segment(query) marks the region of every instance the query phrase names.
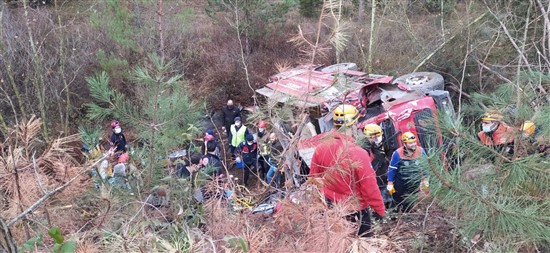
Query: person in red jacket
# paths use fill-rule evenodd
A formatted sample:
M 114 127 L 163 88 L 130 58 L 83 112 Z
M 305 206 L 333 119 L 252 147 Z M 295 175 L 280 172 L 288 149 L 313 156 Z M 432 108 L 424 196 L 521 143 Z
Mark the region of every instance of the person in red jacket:
M 323 185 L 321 190 L 326 198 L 331 202 L 342 202 L 351 200 L 354 208 L 355 212 L 345 217 L 350 221 L 359 223 L 358 235 L 369 237 L 373 234 L 370 231 L 371 227 L 369 205 L 381 218 L 385 213 L 385 208 L 379 188 L 377 184 L 376 175 L 371 164 L 371 159 L 367 151 L 355 144 L 352 137 L 341 134 L 335 131 L 331 131 L 322 141 L 317 147 L 312 158 L 310 175 L 314 177 L 318 177 L 322 179 Z

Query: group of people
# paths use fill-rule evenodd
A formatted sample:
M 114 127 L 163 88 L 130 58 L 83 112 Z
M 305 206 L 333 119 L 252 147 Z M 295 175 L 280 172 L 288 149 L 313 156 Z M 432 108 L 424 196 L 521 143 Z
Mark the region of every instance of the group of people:
M 236 166 L 243 171 L 242 183 L 246 186 L 249 186 L 251 174 L 257 174 L 260 179 L 265 180 L 269 185 L 273 182 L 273 186 L 278 186 L 281 181 L 281 174 L 277 169 L 280 163 L 280 156 L 283 152 L 283 148 L 274 132 L 268 133 L 268 124 L 263 120 L 258 123 L 256 131 L 247 128 L 243 123 L 240 107 L 234 105 L 233 100 L 228 100 L 227 104 L 222 109 L 223 116 L 222 129 L 225 133 L 227 137 L 227 144 L 228 156 L 234 160 Z M 199 175 L 199 178 L 209 180 L 224 176 L 224 169 L 221 157 L 222 140 L 215 135 L 214 130 L 208 130 L 204 133 L 203 140 L 203 144 L 201 148 L 201 154 L 196 153 L 190 154 L 189 166 L 183 165 L 176 169 L 178 173 L 187 176 L 192 174 Z
M 371 236 L 371 221 L 369 208 L 373 209 L 378 217 L 385 216 L 386 208 L 395 207 L 399 212 L 410 212 L 415 204 L 414 196 L 421 191 L 428 191 L 429 183 L 429 175 L 426 163 L 427 155 L 412 132 L 401 133 L 400 138 L 402 145 L 391 153 L 385 144 L 383 129 L 378 124 L 367 124 L 360 135 L 355 124 L 360 116 L 358 110 L 351 105 L 339 105 L 333 112 L 333 121 L 335 129 L 328 133 L 317 147 L 313 155 L 310 168 L 310 177 L 321 179 L 321 189 L 329 204 L 344 202 L 350 203 L 354 212 L 346 217 L 351 221 L 358 223 L 358 235 Z M 275 132 L 269 133 L 267 123 L 261 120 L 254 131 L 246 127 L 241 116 L 241 108 L 235 106 L 230 99 L 223 108 L 223 129 L 226 133 L 229 152 L 235 163 L 243 172 L 243 184 L 248 187 L 251 173 L 257 173 L 259 179 L 276 186 L 281 183 L 281 156 L 284 150 Z M 216 137 L 213 130 L 209 130 L 204 133 L 204 143 L 200 154 L 195 153 L 190 156 L 190 165 L 186 168 L 190 175 L 194 173 L 206 181 L 223 175 L 223 164 L 220 155 L 220 139 Z M 487 112 L 482 117 L 482 129 L 477 136 L 482 143 L 506 154 L 513 153 L 514 139 L 518 129 L 513 128 L 504 123 L 502 115 L 495 112 Z M 548 146 L 541 143 L 538 137 L 540 132 L 533 122 L 525 121 L 521 127 L 522 136 L 534 147 L 529 152 L 545 153 L 549 150 Z M 127 159 L 126 142 L 119 122 L 114 121 L 111 125 L 113 130 L 110 142 L 118 158 Z
M 373 209 L 376 217 L 385 217 L 385 209 L 390 206 L 406 212 L 410 211 L 413 205 L 412 195 L 422 189 L 428 189 L 428 172 L 420 163 L 421 157 L 426 157 L 426 153 L 417 143 L 416 136 L 410 132 L 406 132 L 401 135 L 403 146 L 394 151 L 389 160 L 385 148 L 382 128 L 376 124 L 368 124 L 363 129 L 363 138 L 359 138 L 355 125 L 359 116 L 357 109 L 351 105 L 340 105 L 334 110 L 333 121 L 336 129 L 330 132 L 316 149 L 311 162 L 310 176 L 322 179 L 322 192 L 329 203 L 350 203 L 355 212 L 345 217 L 351 221 L 358 223 L 358 234 L 362 236 L 371 236 L 371 221 L 369 207 Z
M 484 145 L 492 147 L 497 151 L 507 156 L 514 154 L 514 143 L 516 139 L 516 134 L 519 130 L 522 139 L 522 143 L 527 155 L 538 153 L 547 156 L 550 152 L 550 146 L 541 134 L 541 130 L 533 121 L 527 120 L 522 123 L 519 129 L 510 126 L 503 121 L 503 116 L 499 111 L 491 110 L 483 114 L 481 118 L 482 122 L 482 130 L 477 135 L 478 138 Z
M 350 220 L 358 223 L 358 235 L 371 236 L 370 229 L 371 225 L 369 207 L 373 209 L 378 217 L 384 216 L 386 207 L 396 207 L 397 211 L 407 212 L 411 211 L 416 201 L 415 195 L 421 191 L 428 192 L 429 184 L 429 175 L 426 162 L 427 158 L 426 152 L 419 144 L 416 136 L 411 132 L 405 132 L 401 134 L 401 141 L 402 145 L 389 156 L 382 129 L 378 124 L 368 124 L 363 129 L 363 138 L 359 138 L 355 125 L 359 117 L 357 109 L 350 105 L 340 105 L 334 111 L 333 120 L 336 130 L 327 135 L 328 137 L 317 147 L 312 159 L 310 176 L 322 179 L 322 191 L 329 203 L 351 201 L 355 212 L 346 217 Z M 513 154 L 514 140 L 517 133 L 527 142 L 527 154 L 540 153 L 546 156 L 550 149 L 541 137 L 540 130 L 532 121 L 525 121 L 519 129 L 508 126 L 499 112 L 489 111 L 482 116 L 482 129 L 477 136 L 481 143 L 491 147 L 505 155 Z

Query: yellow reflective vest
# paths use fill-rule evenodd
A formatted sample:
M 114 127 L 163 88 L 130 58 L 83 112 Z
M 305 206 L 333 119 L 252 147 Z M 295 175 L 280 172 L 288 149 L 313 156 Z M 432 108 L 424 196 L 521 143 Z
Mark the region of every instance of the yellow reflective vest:
M 231 145 L 237 148 L 240 143 L 245 141 L 245 135 L 247 128 L 243 125 L 237 130 L 235 125 L 233 124 L 230 129 L 232 136 Z

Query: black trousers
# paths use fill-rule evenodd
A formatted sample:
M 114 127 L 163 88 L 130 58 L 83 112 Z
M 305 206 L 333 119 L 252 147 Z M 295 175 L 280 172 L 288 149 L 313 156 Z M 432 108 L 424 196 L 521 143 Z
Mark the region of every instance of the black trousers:
M 245 186 L 248 186 L 248 181 L 250 176 L 250 172 L 252 171 L 256 171 L 257 167 L 256 168 L 257 162 L 255 162 L 251 164 L 245 164 L 243 171 L 244 175 L 243 176 L 243 182 Z
M 361 236 L 362 237 L 371 237 L 373 236 L 373 232 L 371 230 L 372 225 L 370 216 L 370 212 L 367 207 L 365 209 L 356 212 L 345 216 L 345 219 L 353 223 L 357 223 L 358 227 L 357 235 Z M 332 207 L 333 203 L 331 200 L 325 197 L 329 207 Z
M 267 162 L 267 161 L 265 160 L 269 158 L 262 156 L 264 155 L 260 155 L 258 159 L 258 176 L 263 180 L 265 180 L 270 167 Z
M 229 145 L 231 145 L 232 137 L 231 128 L 231 124 L 227 125 L 225 125 L 226 132 L 227 136 L 227 138 Z
M 347 220 L 354 223 L 357 223 L 358 227 L 358 231 L 357 234 L 362 237 L 372 237 L 373 235 L 372 231 L 371 230 L 371 223 L 370 212 L 367 208 L 360 211 L 354 213 L 347 216 L 346 217 Z

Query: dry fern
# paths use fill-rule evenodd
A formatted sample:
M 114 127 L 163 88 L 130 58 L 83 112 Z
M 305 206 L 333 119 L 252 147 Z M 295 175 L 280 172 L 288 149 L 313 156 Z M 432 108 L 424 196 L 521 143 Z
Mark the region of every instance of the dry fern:
M 289 198 L 282 200 L 282 210 L 273 216 L 254 215 L 247 213 L 239 213 L 231 212 L 223 200 L 210 200 L 205 206 L 206 226 L 206 234 L 214 239 L 218 248 L 226 249 L 226 252 L 238 251 L 238 249 L 231 249 L 224 239 L 230 238 L 240 238 L 246 242 L 249 252 L 349 252 L 352 246 L 363 249 L 376 249 L 379 244 L 358 243 L 355 234 L 356 226 L 342 217 L 351 212 L 349 203 L 337 204 L 328 209 L 323 196 L 314 185 L 309 185 Z
M 7 130 L 6 138 L 0 150 L 0 191 L 7 203 L 3 204 L 0 210 L 0 214 L 8 220 L 13 218 L 33 204 L 48 192 L 64 183 L 81 172 L 82 168 L 78 164 L 74 157 L 72 144 L 79 139 L 76 135 L 56 139 L 49 143 L 42 142 L 39 137 L 41 122 L 38 118 L 32 117 L 27 121 Z M 65 201 L 70 202 L 86 188 L 76 183 L 66 188 L 64 192 L 55 196 L 55 201 Z M 22 235 L 23 226 L 14 226 L 14 235 Z M 27 236 L 15 236 L 21 242 Z M 32 215 L 44 215 L 44 212 L 37 212 Z M 48 217 L 36 217 L 40 220 Z M 58 219 L 62 223 L 67 220 Z

